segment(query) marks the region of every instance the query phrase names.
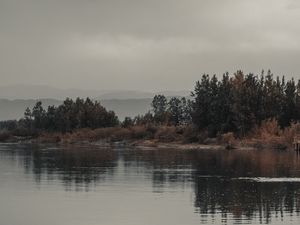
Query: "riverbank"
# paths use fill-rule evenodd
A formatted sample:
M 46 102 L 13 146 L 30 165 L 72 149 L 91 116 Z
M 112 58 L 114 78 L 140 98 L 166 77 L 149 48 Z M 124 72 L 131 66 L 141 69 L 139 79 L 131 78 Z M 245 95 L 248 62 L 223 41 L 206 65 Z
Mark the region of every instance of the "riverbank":
M 195 143 L 170 142 L 162 142 L 156 139 L 146 140 L 126 140 L 114 141 L 106 139 L 102 139 L 93 141 L 83 140 L 71 141 L 61 141 L 49 140 L 41 139 L 41 137 L 34 138 L 22 137 L 13 136 L 5 141 L 0 141 L 0 143 L 16 143 L 39 144 L 57 144 L 68 145 L 87 144 L 99 146 L 105 146 L 109 147 L 118 145 L 119 146 L 123 146 L 134 147 L 135 149 L 150 150 L 154 148 L 161 149 L 165 149 L 188 150 L 229 150 L 234 149 L 247 150 L 251 150 L 258 149 L 255 147 L 238 145 L 230 146 L 226 144 L 216 143 L 205 144 Z
M 226 133 L 213 138 L 208 137 L 207 132 L 200 132 L 190 126 L 134 126 L 126 128 L 118 127 L 91 129 L 79 129 L 68 133 L 50 132 L 43 132 L 33 133 L 32 135 L 20 136 L 8 132 L 0 134 L 0 142 L 6 142 L 42 143 L 60 143 L 64 144 L 87 143 L 95 144 L 100 143 L 110 144 L 118 142 L 131 146 L 144 148 L 155 147 L 161 148 L 192 149 L 226 149 L 228 150 L 236 148 L 243 149 L 276 149 L 285 150 L 293 148 L 293 141 L 300 131 L 299 125 L 293 125 L 284 130 L 280 130 L 273 121 L 270 121 L 255 129 L 246 136 L 242 138 L 238 138 L 232 133 Z

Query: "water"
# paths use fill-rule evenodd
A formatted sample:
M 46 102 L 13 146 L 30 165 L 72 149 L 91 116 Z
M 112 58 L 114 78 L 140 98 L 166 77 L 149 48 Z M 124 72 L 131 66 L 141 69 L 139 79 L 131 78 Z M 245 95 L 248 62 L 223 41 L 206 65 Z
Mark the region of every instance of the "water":
M 295 152 L 261 151 L 244 151 L 240 150 L 228 151 L 203 150 L 199 151 L 182 151 L 171 149 L 153 149 L 141 150 L 128 148 L 120 146 L 111 147 L 84 145 L 72 145 L 66 146 L 42 145 L 0 144 L 0 225 L 108 225 L 159 225 L 228 224 L 300 224 L 300 158 Z

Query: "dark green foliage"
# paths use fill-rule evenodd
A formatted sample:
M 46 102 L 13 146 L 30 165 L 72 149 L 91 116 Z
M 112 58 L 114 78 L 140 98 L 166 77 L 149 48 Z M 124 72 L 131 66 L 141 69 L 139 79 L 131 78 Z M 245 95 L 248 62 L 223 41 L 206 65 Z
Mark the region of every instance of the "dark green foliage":
M 18 126 L 18 121 L 14 120 L 9 120 L 5 121 L 0 121 L 0 130 L 12 131 L 16 129 Z
M 169 102 L 168 105 L 168 109 L 170 120 L 174 125 L 178 125 L 182 119 L 183 114 L 182 110 L 181 103 L 180 99 L 175 97 L 172 97 Z
M 134 120 L 129 117 L 125 117 L 125 118 L 121 125 L 122 125 L 123 129 L 124 128 L 132 127 L 134 124 Z
M 37 129 L 41 129 L 45 127 L 44 124 L 46 118 L 46 113 L 42 106 L 42 102 L 40 101 L 39 100 L 33 108 L 32 111 L 31 115 L 33 119 L 34 117 L 33 123 L 35 128 Z M 24 114 L 27 113 L 26 110 Z
M 269 70 L 266 76 L 262 73 L 260 77 L 253 74 L 244 75 L 242 71 L 239 71 L 233 75 L 235 76 L 229 77 L 228 73 L 223 75 L 223 79 L 219 80 L 215 76 L 203 75 L 201 80 L 197 82 L 193 94 L 194 99 L 191 116 L 194 124 L 201 130 L 207 130 L 209 136 L 215 136 L 221 133 L 234 132 L 241 136 L 243 136 L 256 125 L 260 125 L 263 120 L 274 118 L 278 120 L 281 127 L 289 126 L 292 121 L 296 121 L 300 119 L 300 82 L 296 85 L 293 79 L 286 82 L 284 76 L 280 81 L 279 77 L 273 79 L 273 75 Z
M 148 119 L 148 123 L 153 123 L 161 125 L 176 125 L 174 126 L 187 124 L 191 122 L 191 115 L 192 105 L 191 101 L 183 97 L 182 98 L 174 97 L 173 97 L 168 100 L 165 96 L 161 95 L 155 95 L 152 102 L 152 107 L 153 115 L 149 112 L 144 116 L 142 117 L 144 121 L 146 116 Z M 137 119 L 140 120 L 140 118 Z
M 137 125 L 174 125 L 176 126 L 181 125 L 185 125 L 190 124 L 192 120 L 191 115 L 192 108 L 192 104 L 191 100 L 188 100 L 184 97 L 180 98 L 176 97 L 173 97 L 168 100 L 164 95 L 155 95 L 152 101 L 152 110 L 143 115 L 138 115 L 133 119 L 126 117 L 122 124 L 126 127 L 126 124 Z
M 133 119 L 134 125 L 142 125 L 155 124 L 154 118 L 151 112 L 148 112 L 144 115 L 139 115 L 137 116 Z
M 184 97 L 182 98 L 173 97 L 169 100 L 168 105 L 167 112 L 169 116 L 168 120 L 169 124 L 174 125 L 180 125 L 187 124 L 191 122 L 191 115 L 190 117 L 191 109 L 191 102 L 185 98 Z
M 67 98 L 63 103 L 57 107 L 53 106 L 49 106 L 47 110 L 43 109 L 42 104 L 39 100 L 36 104 L 31 111 L 28 107 L 24 114 L 24 118 L 19 121 L 19 125 L 26 128 L 30 130 L 37 130 L 58 131 L 65 132 L 80 128 L 95 128 L 115 126 L 119 123 L 117 118 L 114 112 L 108 111 L 97 101 L 93 101 L 88 98 L 85 100 L 78 98 L 74 101 L 71 99 Z
M 162 124 L 166 121 L 168 116 L 167 113 L 167 98 L 163 95 L 155 95 L 152 101 L 152 107 L 154 115 L 154 119 L 156 123 Z

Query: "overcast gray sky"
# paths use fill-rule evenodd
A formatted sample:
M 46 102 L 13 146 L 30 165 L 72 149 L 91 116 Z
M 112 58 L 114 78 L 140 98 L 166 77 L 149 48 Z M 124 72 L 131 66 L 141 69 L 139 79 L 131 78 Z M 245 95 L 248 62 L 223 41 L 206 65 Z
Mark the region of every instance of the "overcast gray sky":
M 21 84 L 44 84 L 61 88 L 104 89 L 129 89 L 149 91 L 191 89 L 202 73 L 221 74 L 226 71 L 233 72 L 240 69 L 246 72 L 258 73 L 263 69 L 272 69 L 274 74 L 292 76 L 300 79 L 300 2 L 295 0 L 135 0 L 0 0 L 0 85 Z

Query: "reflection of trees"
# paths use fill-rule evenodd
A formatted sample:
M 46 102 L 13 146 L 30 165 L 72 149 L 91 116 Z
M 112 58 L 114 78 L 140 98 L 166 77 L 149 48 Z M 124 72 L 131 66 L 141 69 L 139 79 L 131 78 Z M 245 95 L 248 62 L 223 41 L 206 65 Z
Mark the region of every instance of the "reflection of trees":
M 87 189 L 92 184 L 98 183 L 109 176 L 114 176 L 117 168 L 122 174 L 141 175 L 148 180 L 152 180 L 153 192 L 163 192 L 172 188 L 192 188 L 195 194 L 194 203 L 196 211 L 200 213 L 203 221 L 210 220 L 205 215 L 215 216 L 220 214 L 224 223 L 228 220 L 228 216 L 232 216 L 235 220 L 259 218 L 261 223 L 268 223 L 276 213 L 278 217 L 282 217 L 288 213 L 296 213 L 300 211 L 300 183 L 262 183 L 239 179 L 239 177 L 300 177 L 300 158 L 292 152 L 254 151 L 185 151 L 170 149 L 164 149 L 142 150 L 121 148 L 115 149 L 84 145 L 61 146 L 57 148 L 50 149 L 46 146 L 25 146 L 13 147 L 9 153 L 12 160 L 22 163 L 27 173 L 33 173 L 37 182 L 45 180 L 60 180 L 68 190 L 73 187 L 77 190 Z
M 244 180 L 220 179 L 216 178 L 207 178 L 199 177 L 195 179 L 195 206 L 198 212 L 202 214 L 214 214 L 218 211 L 222 212 L 222 214 L 231 214 L 237 219 L 243 216 L 250 220 L 254 217 L 258 217 L 262 223 L 266 223 L 270 222 L 271 216 L 275 213 L 280 214 L 277 216 L 283 216 L 283 211 L 293 213 L 299 211 L 300 207 L 299 197 L 300 197 L 300 183 L 269 183 L 247 182 Z
M 191 160 L 188 155 L 180 151 L 172 149 L 154 149 L 150 150 L 143 151 L 139 150 L 133 150 L 123 155 L 126 167 L 143 167 L 146 174 L 150 171 L 150 175 L 149 179 L 152 179 L 153 191 L 156 192 L 163 192 L 165 189 L 165 187 L 172 188 L 184 187 L 191 179 Z
M 300 176 L 300 159 L 295 156 L 294 152 L 276 152 L 268 150 L 264 151 L 247 151 L 237 150 L 235 151 L 194 151 L 189 153 L 193 167 L 197 171 L 197 175 L 213 175 L 231 177 L 293 177 Z
M 269 223 L 272 215 L 283 216 L 284 212 L 294 213 L 300 210 L 300 183 L 262 183 L 245 180 L 235 179 L 239 177 L 299 177 L 300 173 L 300 162 L 293 152 L 287 152 L 275 153 L 271 151 L 251 152 L 235 151 L 237 152 L 228 152 L 208 153 L 201 156 L 199 152 L 193 153 L 193 168 L 195 168 L 193 177 L 195 194 L 195 206 L 198 212 L 202 214 L 214 214 L 218 211 L 221 212 L 226 222 L 226 215 L 231 214 L 237 219 L 244 217 L 249 220 L 258 217 L 261 223 Z M 213 175 L 208 178 L 207 175 Z
M 239 177 L 300 177 L 300 161 L 293 152 L 253 151 L 185 151 L 185 152 L 174 150 L 154 150 L 152 151 L 139 151 L 129 154 L 124 157 L 128 166 L 136 163 L 152 172 L 152 176 L 154 191 L 163 192 L 166 185 L 186 186 L 185 184 L 192 183 L 195 194 L 195 204 L 196 211 L 202 215 L 222 213 L 222 222 L 226 223 L 228 214 L 230 214 L 237 220 L 244 218 L 251 221 L 254 217 L 259 218 L 261 223 L 268 223 L 271 219 L 271 215 L 277 214 L 281 218 L 285 212 L 292 213 L 300 211 L 300 183 L 260 183 L 237 179 Z M 205 216 L 202 216 L 203 222 L 205 222 Z
M 35 177 L 36 182 L 40 183 L 42 179 L 51 180 L 58 179 L 65 185 L 66 189 L 70 189 L 73 185 L 78 190 L 83 188 L 87 190 L 91 183 L 96 183 L 103 179 L 108 175 L 112 175 L 114 168 L 116 165 L 117 156 L 116 152 L 106 148 L 98 148 L 94 146 L 75 145 L 65 146 L 57 148 L 47 149 L 47 146 L 40 146 L 26 145 L 18 147 L 23 151 L 13 151 L 10 153 L 16 155 L 20 154 L 22 155 L 23 163 L 26 173 L 33 173 Z

